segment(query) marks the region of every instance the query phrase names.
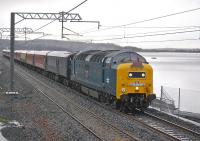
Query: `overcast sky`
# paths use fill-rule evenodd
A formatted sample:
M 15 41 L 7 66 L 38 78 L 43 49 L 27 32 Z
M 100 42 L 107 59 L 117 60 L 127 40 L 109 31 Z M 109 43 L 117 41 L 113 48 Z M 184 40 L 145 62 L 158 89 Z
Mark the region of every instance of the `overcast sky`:
M 175 27 L 196 26 L 200 26 L 200 10 L 170 17 L 143 23 L 131 25 L 120 28 L 115 28 L 108 30 L 101 30 L 111 26 L 115 26 L 122 25 L 156 17 L 169 14 L 183 11 L 200 7 L 200 0 L 128 0 L 89 0 L 78 8 L 71 12 L 79 13 L 83 20 L 99 20 L 102 26 L 98 32 L 97 28 L 97 24 L 81 23 L 71 23 L 69 22 L 65 23 L 65 27 L 69 28 L 74 31 L 79 33 L 83 36 L 66 36 L 72 40 L 76 40 L 98 42 L 102 42 L 119 44 L 125 46 L 137 46 L 143 48 L 163 48 L 167 47 L 172 48 L 200 48 L 199 44 L 200 40 L 194 40 L 200 38 L 200 33 L 199 31 L 181 34 L 164 35 L 143 37 L 143 35 L 159 34 L 155 33 L 142 34 L 140 33 L 163 31 L 158 33 L 180 32 L 187 31 L 199 30 L 199 28 L 189 27 L 191 28 L 151 28 L 154 27 Z M 0 27 L 10 27 L 10 12 L 56 12 L 67 11 L 83 1 L 84 0 L 4 0 L 0 0 L 0 16 L 1 18 Z M 55 39 L 60 39 L 61 29 L 61 23 L 55 22 L 39 31 L 51 34 L 45 38 Z M 51 21 L 41 21 L 26 20 L 16 25 L 16 27 L 28 27 L 36 29 Z M 29 38 L 33 39 L 41 35 L 29 35 Z M 66 34 L 71 32 L 65 31 Z M 20 20 L 18 16 L 16 20 Z M 169 30 L 176 30 L 174 31 L 167 31 Z M 114 39 L 116 38 L 123 38 L 121 39 Z M 93 31 L 95 32 L 88 32 Z

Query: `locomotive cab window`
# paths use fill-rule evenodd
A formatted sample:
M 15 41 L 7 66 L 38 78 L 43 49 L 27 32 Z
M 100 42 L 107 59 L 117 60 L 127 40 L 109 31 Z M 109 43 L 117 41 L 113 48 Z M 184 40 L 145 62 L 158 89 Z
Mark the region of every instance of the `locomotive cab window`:
M 143 57 L 136 53 L 132 53 L 124 52 L 126 53 L 122 53 L 114 57 L 113 62 L 113 64 L 117 64 L 128 63 L 132 63 L 134 61 L 138 61 L 143 63 L 147 63 L 147 61 Z
M 144 72 L 129 72 L 128 75 L 129 78 L 145 78 L 146 77 L 146 73 Z

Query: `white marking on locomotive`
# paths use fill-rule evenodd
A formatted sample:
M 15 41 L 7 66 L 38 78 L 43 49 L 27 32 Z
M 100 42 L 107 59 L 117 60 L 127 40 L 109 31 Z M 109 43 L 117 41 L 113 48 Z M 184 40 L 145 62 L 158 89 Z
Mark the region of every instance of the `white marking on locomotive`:
M 106 83 L 109 83 L 110 81 L 110 79 L 108 78 L 106 78 Z

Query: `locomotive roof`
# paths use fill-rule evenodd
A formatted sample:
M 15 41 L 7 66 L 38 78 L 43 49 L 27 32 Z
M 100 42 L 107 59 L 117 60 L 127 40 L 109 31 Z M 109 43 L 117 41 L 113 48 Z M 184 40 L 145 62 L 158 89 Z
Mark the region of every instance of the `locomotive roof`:
M 88 57 L 90 57 L 94 54 L 100 51 L 101 50 L 85 50 L 87 51 L 82 51 L 76 54 L 76 59 L 79 60 L 84 60 Z
M 119 51 L 117 50 L 106 50 L 98 52 L 91 57 L 90 61 L 95 62 L 102 62 L 106 56 L 113 53 L 114 52 Z
M 77 53 L 77 56 L 82 55 L 87 55 L 94 54 L 96 52 L 102 51 L 100 50 L 87 50 L 85 51 L 81 51 Z
M 106 56 L 109 57 L 113 57 L 118 55 L 122 53 L 130 53 L 135 56 L 137 56 L 143 59 L 145 63 L 146 62 L 147 62 L 145 58 L 141 55 L 131 50 L 119 50 L 121 51 L 114 52 Z
M 115 52 L 113 52 L 107 55 L 107 57 L 113 57 L 117 55 L 123 53 L 127 53 L 125 52 L 129 53 L 132 53 L 136 55 L 140 55 L 139 54 L 133 51 L 129 50 L 119 50 Z
M 70 55 L 71 53 L 72 52 L 64 51 L 50 51 L 52 52 L 48 52 L 47 55 L 48 56 L 61 57 L 66 57 Z
M 76 59 L 78 60 L 82 60 L 94 62 L 103 62 L 104 59 L 108 57 L 112 57 L 117 56 L 117 55 L 123 53 L 127 53 L 125 52 L 129 53 L 129 52 L 134 54 L 137 55 L 142 56 L 137 53 L 133 51 L 129 50 L 87 50 L 89 51 L 84 51 L 77 54 L 76 57 L 77 55 Z

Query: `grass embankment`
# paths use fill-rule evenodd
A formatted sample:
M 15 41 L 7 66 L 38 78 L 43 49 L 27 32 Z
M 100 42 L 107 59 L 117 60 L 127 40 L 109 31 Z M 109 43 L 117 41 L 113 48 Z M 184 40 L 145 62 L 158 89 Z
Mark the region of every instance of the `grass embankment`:
M 0 117 L 0 123 L 1 123 L 5 124 L 9 122 L 9 120 L 8 119 L 4 117 Z

